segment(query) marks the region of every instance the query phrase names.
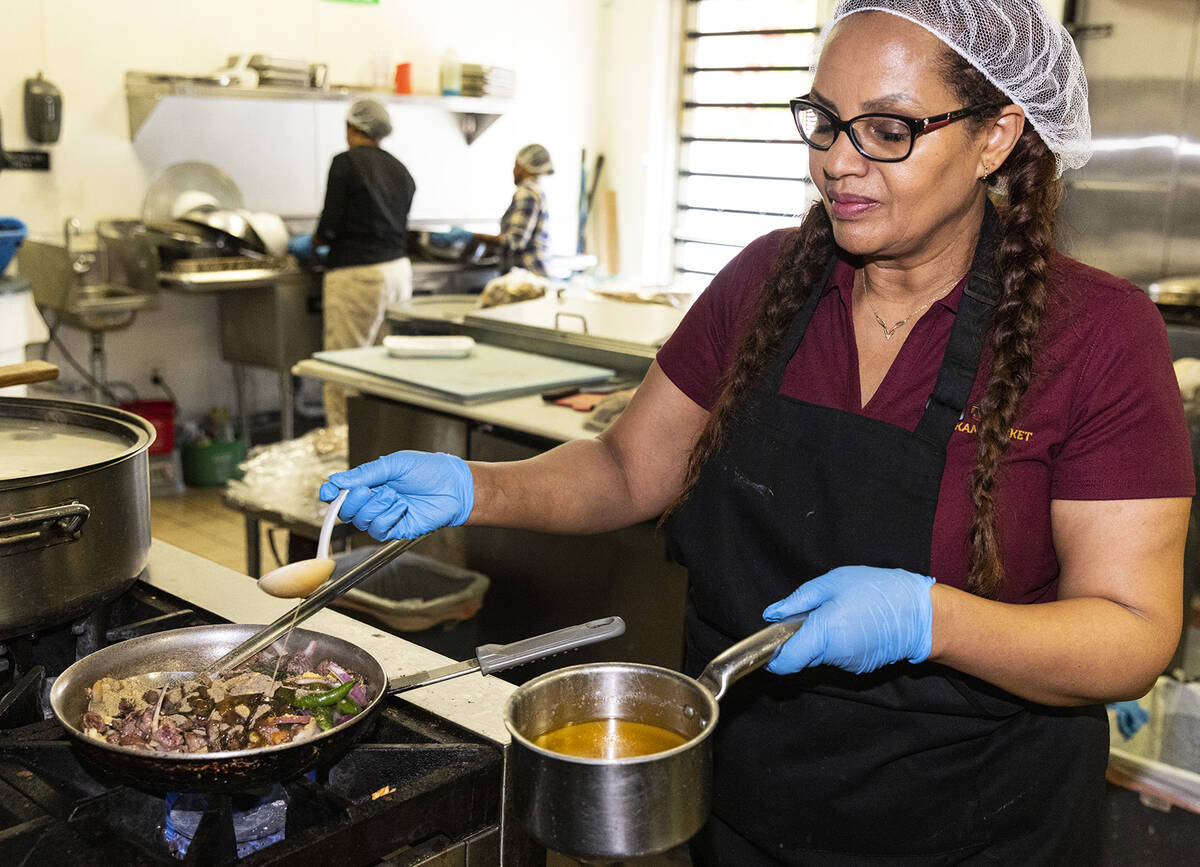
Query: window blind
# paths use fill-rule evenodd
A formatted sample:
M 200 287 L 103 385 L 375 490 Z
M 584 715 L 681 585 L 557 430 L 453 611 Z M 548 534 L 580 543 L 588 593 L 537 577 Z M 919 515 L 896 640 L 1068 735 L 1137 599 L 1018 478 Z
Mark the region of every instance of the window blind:
M 688 0 L 686 7 L 676 216 L 673 237 L 677 284 L 698 290 L 749 241 L 774 229 L 799 223 L 815 193 L 807 175 L 807 154 L 789 113 L 788 100 L 808 91 L 811 80 L 809 68 L 818 28 L 818 0 Z

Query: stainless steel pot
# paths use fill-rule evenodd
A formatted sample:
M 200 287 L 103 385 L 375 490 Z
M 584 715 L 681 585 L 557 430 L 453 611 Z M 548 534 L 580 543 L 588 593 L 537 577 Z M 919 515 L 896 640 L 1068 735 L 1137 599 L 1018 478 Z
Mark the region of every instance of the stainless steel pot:
M 736 644 L 712 660 L 697 680 L 663 667 L 632 663 L 596 663 L 563 668 L 534 678 L 516 690 L 505 706 L 504 719 L 511 736 L 512 795 L 517 813 L 532 837 L 553 851 L 584 860 L 617 860 L 661 853 L 681 844 L 696 834 L 707 819 L 711 807 L 712 734 L 718 718 L 718 700 L 733 682 L 765 664 L 803 622 L 803 618 L 774 624 Z M 676 748 L 646 755 L 615 759 L 582 758 L 549 751 L 533 744 L 540 735 L 572 724 L 599 719 L 615 719 L 646 723 L 675 731 L 689 740 Z
M 0 559 L 0 640 L 66 622 L 123 593 L 145 567 L 151 539 L 147 450 L 156 437 L 152 424 L 134 414 L 101 405 L 35 398 L 0 398 Z

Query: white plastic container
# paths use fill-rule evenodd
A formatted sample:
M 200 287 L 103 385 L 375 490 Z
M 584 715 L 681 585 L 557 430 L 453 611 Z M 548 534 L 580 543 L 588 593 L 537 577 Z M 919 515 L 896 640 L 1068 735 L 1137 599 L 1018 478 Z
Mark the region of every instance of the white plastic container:
M 26 348 L 28 344 L 45 342 L 50 337 L 47 328 L 34 303 L 29 281 L 22 278 L 0 278 L 0 364 L 12 364 L 26 361 Z M 21 385 L 0 389 L 0 396 L 26 396 L 28 387 Z
M 1149 713 L 1149 721 L 1128 741 L 1118 732 L 1114 712 L 1110 711 L 1110 747 L 1108 778 L 1111 783 L 1140 792 L 1144 804 L 1162 809 L 1176 806 L 1200 814 L 1200 683 L 1184 683 L 1161 676 L 1153 689 L 1140 703 Z

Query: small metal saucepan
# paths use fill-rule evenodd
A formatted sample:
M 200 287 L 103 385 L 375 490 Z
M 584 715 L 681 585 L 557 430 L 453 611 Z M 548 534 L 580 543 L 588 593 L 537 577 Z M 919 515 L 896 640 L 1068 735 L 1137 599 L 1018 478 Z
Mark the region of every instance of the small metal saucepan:
M 506 705 L 504 719 L 512 738 L 513 797 L 518 814 L 531 836 L 550 849 L 582 860 L 617 860 L 661 853 L 683 843 L 696 834 L 707 819 L 711 807 L 712 734 L 718 718 L 718 701 L 732 683 L 765 664 L 804 621 L 803 616 L 762 629 L 714 658 L 697 680 L 659 666 L 629 663 L 584 664 L 556 670 L 534 678 L 517 689 Z M 615 759 L 582 758 L 546 750 L 533 743 L 541 735 L 574 723 L 611 719 L 646 723 L 670 730 L 688 738 L 682 745 L 661 752 Z
M 367 703 L 361 712 L 337 726 L 304 741 L 250 749 L 196 754 L 161 752 L 109 744 L 86 736 L 80 726 L 89 701 L 88 689 L 103 677 L 123 678 L 160 673 L 146 682 L 152 688 L 183 673 L 198 672 L 263 629 L 258 625 L 224 624 L 170 630 L 121 642 L 92 653 L 67 668 L 55 681 L 50 694 L 51 707 L 83 760 L 133 785 L 156 791 L 231 791 L 283 780 L 335 758 L 369 730 L 368 721 L 379 708 L 385 695 L 441 680 L 476 669 L 488 674 L 621 634 L 625 627 L 620 618 L 610 617 L 501 646 L 487 645 L 477 648 L 478 660 L 389 680 L 379 662 L 366 651 L 349 642 L 327 634 L 296 628 L 287 646 L 294 652 L 313 642 L 313 661 L 331 660 L 363 677 Z

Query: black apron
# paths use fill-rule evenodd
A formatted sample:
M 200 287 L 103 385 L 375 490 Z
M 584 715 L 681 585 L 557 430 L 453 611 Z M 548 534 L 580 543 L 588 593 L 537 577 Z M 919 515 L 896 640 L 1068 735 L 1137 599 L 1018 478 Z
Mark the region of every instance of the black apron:
M 1066 709 L 1037 705 L 935 663 L 899 663 L 860 677 L 826 665 L 783 677 L 760 671 L 739 682 L 722 701 L 716 733 L 713 818 L 692 844 L 695 864 L 738 865 L 781 863 L 810 865 L 1087 864 L 1094 861 L 1108 744 L 1107 722 L 1101 707 Z M 799 346 L 831 271 L 814 287 L 775 355 L 732 422 L 723 445 L 702 470 L 693 494 L 668 522 L 672 553 L 689 568 L 685 671 L 695 677 L 709 660 L 738 639 L 764 627 L 761 610 L 812 578 L 844 564 L 892 567 L 929 575 L 931 540 L 948 439 L 966 406 L 999 290 L 991 272 L 998 231 L 996 214 L 990 206 L 928 408 L 915 431 L 780 395 L 785 368 Z

